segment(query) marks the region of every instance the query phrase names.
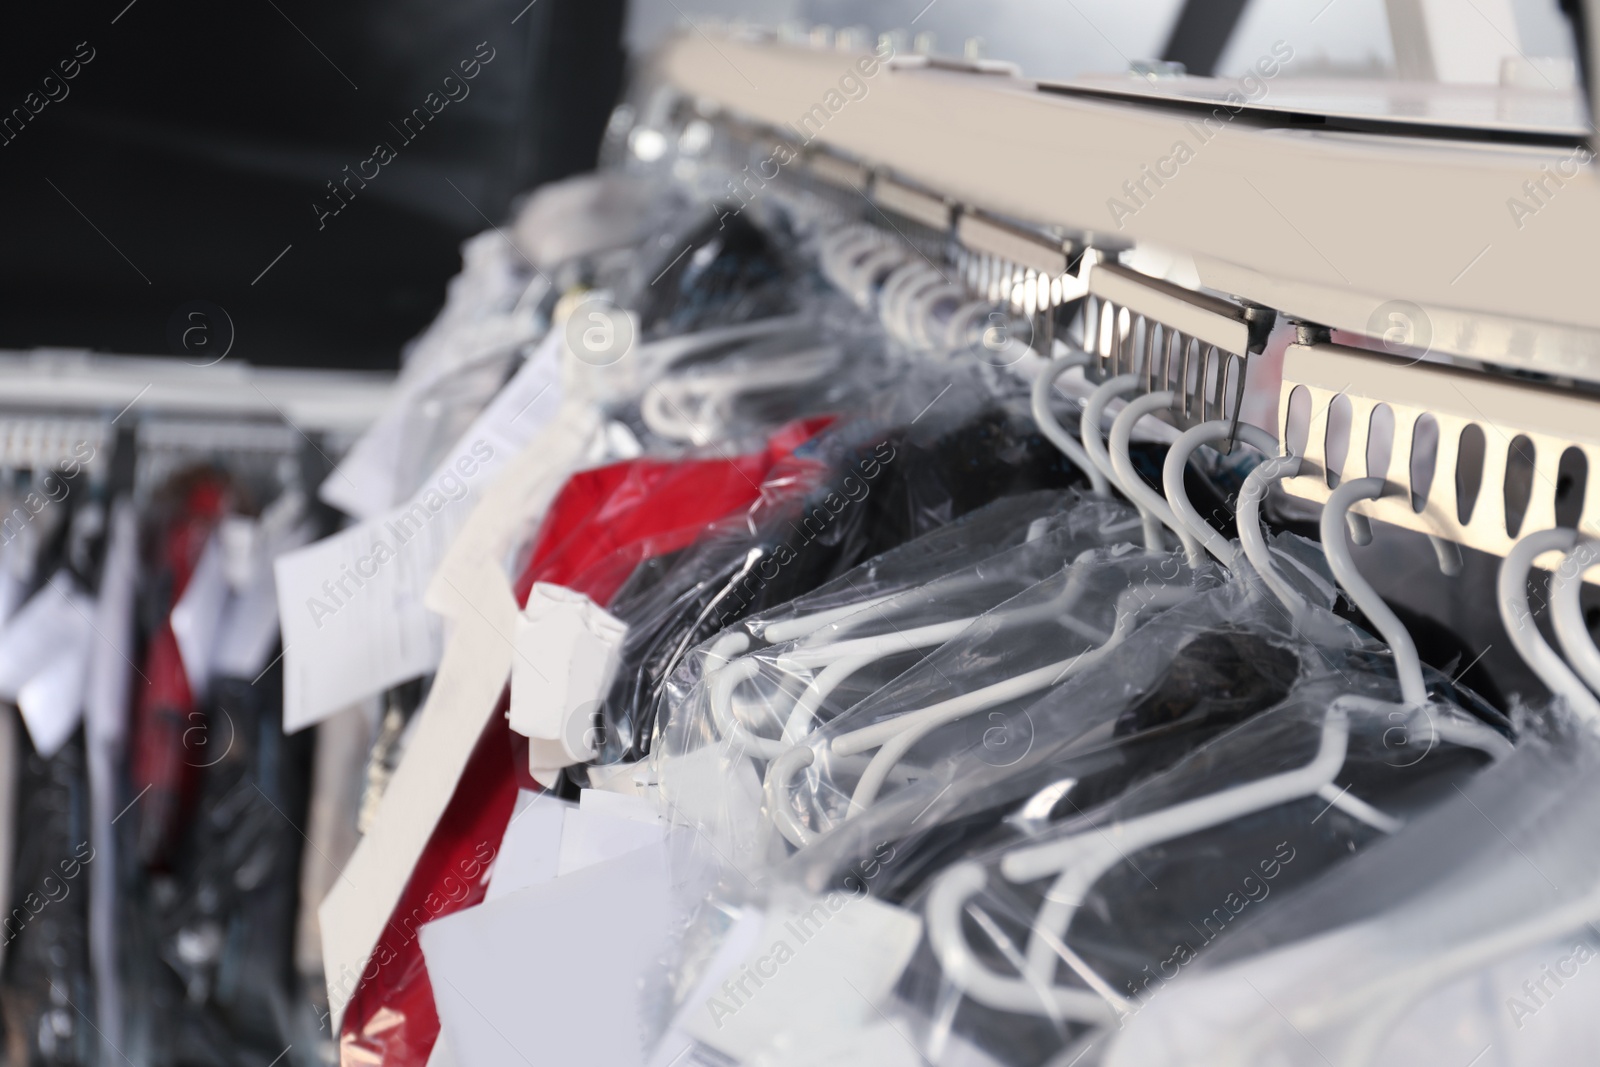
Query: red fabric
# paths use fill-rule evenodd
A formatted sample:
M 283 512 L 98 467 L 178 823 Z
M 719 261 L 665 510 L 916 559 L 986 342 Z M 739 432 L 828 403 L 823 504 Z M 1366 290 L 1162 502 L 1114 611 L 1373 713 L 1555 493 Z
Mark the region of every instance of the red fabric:
M 341 1035 L 341 1064 L 424 1065 L 440 1029 L 417 935 L 419 926 L 482 901 L 486 891 L 490 866 L 513 810 L 517 788 L 509 730 L 490 728 L 480 737 L 449 804 L 430 838 L 346 1009 Z M 492 721 L 501 722 L 502 705 Z
M 707 524 L 739 510 L 756 500 L 770 470 L 832 421 L 822 418 L 791 423 L 774 434 L 763 452 L 729 458 L 674 461 L 644 459 L 627 461 L 574 474 L 552 504 L 550 515 L 536 537 L 531 562 L 514 587 L 518 602 L 525 604 L 534 582 L 557 584 L 583 592 L 601 605 L 608 603 L 641 560 L 678 550 L 693 542 Z
M 222 480 L 209 472 L 197 476 L 183 489 L 179 507 L 158 535 L 161 573 L 169 583 L 159 628 L 151 634 L 145 652 L 143 674 L 146 684 L 139 689 L 132 713 L 132 753 L 130 775 L 133 788 L 142 797 L 137 824 L 137 850 L 140 861 L 149 868 L 162 869 L 169 864 L 184 822 L 193 806 L 201 767 L 207 762 L 205 718 L 192 695 L 175 635 L 168 619 L 171 609 L 183 595 L 200 556 L 223 512 L 227 488 Z
M 388 923 L 388 933 L 368 961 L 343 1018 L 340 1037 L 341 1066 L 424 1067 L 439 1032 L 439 1020 L 414 926 L 481 903 L 487 888 L 487 870 L 513 810 L 519 777 L 526 788 L 527 745 L 504 725 L 510 689 L 505 690 Z M 773 434 L 763 452 L 728 458 L 669 461 L 650 459 L 631 460 L 575 474 L 558 493 L 536 535 L 531 560 L 515 585 L 517 601 L 524 604 L 535 582 L 550 582 L 583 592 L 604 607 L 640 561 L 688 546 L 707 525 L 745 508 L 759 499 L 769 473 L 832 420 L 824 418 L 794 422 Z

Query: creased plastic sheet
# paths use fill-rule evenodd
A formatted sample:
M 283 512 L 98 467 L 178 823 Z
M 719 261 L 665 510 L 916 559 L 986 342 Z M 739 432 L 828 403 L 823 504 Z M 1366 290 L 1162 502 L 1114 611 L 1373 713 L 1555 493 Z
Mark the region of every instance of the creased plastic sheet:
M 1379 1067 L 1479 1064 L 1501 1067 L 1587 1062 L 1600 1039 L 1600 1022 L 1592 1009 L 1600 984 L 1600 839 L 1600 795 L 1592 787 L 1600 767 L 1600 739 L 1557 710 L 1527 714 L 1515 754 L 1467 783 L 1436 809 L 1301 892 L 1161 989 L 1119 1035 L 1105 1061 L 1118 1067 L 1174 1064 L 1249 1067 L 1311 1061 Z

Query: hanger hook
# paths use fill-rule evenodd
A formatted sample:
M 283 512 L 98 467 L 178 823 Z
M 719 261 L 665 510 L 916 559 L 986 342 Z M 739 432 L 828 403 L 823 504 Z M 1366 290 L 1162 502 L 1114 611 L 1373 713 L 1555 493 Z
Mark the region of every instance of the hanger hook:
M 1266 543 L 1260 518 L 1260 506 L 1270 486 L 1281 479 L 1298 476 L 1304 463 L 1301 457 L 1291 455 L 1271 458 L 1259 465 L 1247 476 L 1239 494 L 1236 519 L 1243 554 L 1271 592 L 1289 612 L 1296 625 L 1302 624 L 1309 609 L 1308 604 L 1281 575 Z
M 1194 427 L 1180 435 L 1169 451 L 1163 466 L 1163 487 L 1172 512 L 1193 537 L 1223 565 L 1233 569 L 1237 567 L 1239 551 L 1209 524 L 1193 505 L 1187 495 L 1184 480 L 1186 465 L 1199 445 L 1229 440 L 1234 434 L 1234 424 L 1228 420 L 1211 420 Z M 1242 422 L 1237 425 L 1237 438 L 1271 458 L 1277 451 L 1277 441 L 1269 432 Z M 1239 509 L 1242 513 L 1243 498 L 1241 494 Z
M 1359 500 L 1380 498 L 1390 487 L 1384 478 L 1369 477 L 1342 482 L 1327 499 L 1321 519 L 1320 531 L 1323 547 L 1336 580 L 1377 629 L 1394 655 L 1403 700 L 1410 705 L 1423 706 L 1428 699 L 1419 656 L 1411 636 L 1399 619 L 1360 573 L 1354 562 L 1346 537 L 1345 526 L 1352 505 Z
M 965 294 L 962 290 L 942 279 L 939 284 L 919 291 L 909 300 L 906 312 L 912 336 L 919 346 L 925 349 L 937 349 L 943 336 L 943 329 L 933 310 L 943 302 L 955 302 L 958 306 Z
M 1165 497 L 1147 484 L 1133 467 L 1130 449 L 1133 426 L 1144 416 L 1172 406 L 1177 396 L 1173 391 L 1157 391 L 1140 396 L 1130 401 L 1114 420 L 1109 441 L 1109 451 L 1113 468 L 1119 476 L 1125 492 L 1136 502 L 1145 521 L 1145 536 L 1147 548 L 1152 552 L 1161 550 L 1161 538 L 1152 520 L 1157 519 L 1179 536 L 1190 566 L 1198 566 L 1205 560 L 1201 544 L 1175 516 Z
M 1528 534 L 1521 538 L 1506 555 L 1499 570 L 1497 592 L 1502 622 L 1513 645 L 1528 665 L 1552 693 L 1564 699 L 1572 711 L 1590 723 L 1600 722 L 1600 703 L 1546 641 L 1539 631 L 1529 606 L 1527 590 L 1528 577 L 1534 560 L 1548 551 L 1570 551 L 1577 542 L 1577 531 L 1563 527 Z
M 1571 667 L 1595 692 L 1600 693 L 1600 653 L 1589 632 L 1580 601 L 1583 584 L 1583 575 L 1600 561 L 1600 541 L 1585 539 L 1576 545 L 1553 575 L 1551 582 L 1552 617 L 1556 634 L 1562 650 Z
M 1080 438 L 1086 452 L 1094 466 L 1100 470 L 1110 484 L 1126 495 L 1126 490 L 1111 464 L 1101 428 L 1106 408 L 1112 399 L 1139 387 L 1141 378 L 1133 373 L 1110 378 L 1096 387 L 1085 402 L 1080 422 Z
M 1071 352 L 1051 362 L 1035 380 L 1032 392 L 1032 413 L 1042 434 L 1055 445 L 1088 476 L 1094 495 L 1109 496 L 1109 483 L 1106 476 L 1091 459 L 1084 446 L 1063 427 L 1050 409 L 1050 400 L 1055 384 L 1062 375 L 1073 368 L 1086 365 L 1092 357 L 1080 350 Z

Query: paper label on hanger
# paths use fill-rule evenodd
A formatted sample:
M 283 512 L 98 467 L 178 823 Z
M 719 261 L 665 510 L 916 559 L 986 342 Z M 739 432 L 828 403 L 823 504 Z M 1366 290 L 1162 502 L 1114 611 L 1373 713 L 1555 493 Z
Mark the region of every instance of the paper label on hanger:
M 643 1041 L 648 1030 L 643 977 L 655 966 L 666 947 L 671 894 L 666 849 L 659 843 L 434 921 L 421 928 L 420 938 L 444 1033 L 460 1062 L 482 1067 L 524 1067 L 531 1063 L 591 1063 L 617 1067 L 641 1067 L 647 1061 Z M 539 983 L 536 995 L 529 996 L 529 968 L 558 968 L 555 980 Z
M 570 764 L 595 758 L 598 740 L 595 713 L 618 669 L 628 626 L 585 595 L 550 583 L 536 583 L 516 624 L 509 718 L 512 729 L 526 736 L 560 743 Z
M 666 838 L 666 827 L 658 821 L 652 824 L 634 818 L 599 812 L 581 807 L 565 810 L 557 873 L 564 875 L 623 856 L 642 848 L 660 844 Z
M 550 793 L 519 790 L 515 808 L 496 854 L 484 903 L 490 903 L 521 889 L 553 879 L 558 875 L 561 840 L 566 812 L 573 806 Z
M 169 621 L 175 635 L 191 692 L 201 700 L 208 691 L 215 650 L 223 614 L 230 594 L 224 545 L 214 532 L 207 542 L 180 599 L 172 608 Z
M 219 623 L 212 663 L 214 676 L 254 679 L 265 669 L 279 635 L 279 620 L 273 560 L 282 553 L 300 548 L 311 541 L 314 528 L 308 523 L 289 531 L 278 544 L 257 545 L 259 558 L 249 574 L 248 583 L 229 598 Z
M 641 763 L 618 763 L 605 765 L 591 764 L 586 769 L 593 791 L 613 793 L 648 800 L 650 787 L 648 766 Z
M 50 759 L 71 736 L 81 718 L 88 670 L 90 631 L 86 621 L 76 642 L 53 657 L 22 686 L 17 698 L 18 707 L 35 747 L 43 758 Z
M 452 454 L 408 504 L 277 559 L 276 572 L 285 661 L 284 730 L 291 733 L 318 721 L 353 701 L 437 669 L 442 650 L 442 625 L 423 603 L 426 588 L 450 544 L 493 477 L 553 415 L 559 403 L 557 347 L 547 342 L 525 363 L 453 449 Z
M 580 791 L 579 805 L 581 810 L 593 814 L 620 818 L 651 825 L 660 825 L 664 822 L 662 816 L 653 803 L 643 797 L 595 788 L 587 788 Z
M 64 570 L 52 576 L 0 632 L 0 697 L 17 703 L 35 748 L 46 758 L 52 757 L 76 728 L 82 714 L 90 648 L 94 636 L 92 620 L 97 605 L 77 588 L 76 580 Z
M 396 391 L 399 395 L 347 452 L 335 469 L 321 484 L 317 494 L 325 503 L 358 519 L 373 518 L 392 508 L 399 494 L 396 459 L 404 454 L 405 415 L 410 412 L 418 394 L 404 383 L 397 383 Z
M 740 1062 L 753 1062 L 757 1057 L 792 1056 L 839 1030 L 857 1030 L 878 1016 L 921 939 L 921 917 L 861 893 L 838 891 L 824 896 L 777 904 L 769 910 L 758 944 L 712 995 L 689 1009 L 684 1028 L 689 1035 Z

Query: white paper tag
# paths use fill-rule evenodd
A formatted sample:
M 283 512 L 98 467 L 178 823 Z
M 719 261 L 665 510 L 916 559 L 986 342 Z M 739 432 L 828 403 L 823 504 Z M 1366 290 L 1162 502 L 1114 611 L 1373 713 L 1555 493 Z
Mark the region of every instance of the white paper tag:
M 760 1067 L 923 1067 L 925 1060 L 916 1050 L 908 1031 L 903 1033 L 886 1019 L 875 1019 L 860 1027 L 821 1031 L 816 1042 L 808 1042 L 760 1062 Z
M 586 769 L 588 778 L 593 790 L 613 793 L 645 799 L 649 799 L 649 772 L 646 765 L 637 763 L 616 763 L 612 764 L 592 764 Z
M 216 538 L 221 547 L 224 573 L 229 587 L 236 592 L 244 590 L 251 584 L 260 565 L 262 556 L 261 529 L 256 519 L 243 515 L 231 514 L 223 517 L 217 527 Z
M 613 814 L 603 814 L 581 807 L 565 810 L 557 873 L 564 875 L 623 856 L 636 850 L 661 843 L 666 837 L 666 827 L 658 821 L 651 823 Z
M 65 572 L 57 572 L 21 609 L 0 632 L 0 697 L 17 703 L 35 748 L 46 758 L 52 757 L 77 727 L 82 715 L 90 645 L 94 638 L 92 620 L 97 605 L 77 588 L 75 580 Z
M 519 790 L 512 818 L 508 824 L 495 859 L 484 903 L 490 903 L 518 890 L 553 879 L 558 873 L 561 840 L 566 813 L 573 805 L 548 793 Z
M 425 925 L 420 938 L 443 1029 L 458 1060 L 479 1067 L 524 1067 L 531 1063 L 590 1063 L 616 1067 L 636 1067 L 646 1062 L 642 1043 L 646 1025 L 641 977 L 665 949 L 671 895 L 665 849 L 658 843 Z M 536 983 L 530 996 L 530 975 L 550 976 Z
M 598 413 L 588 403 L 569 397 L 557 414 L 495 480 L 448 551 L 429 586 L 426 602 L 429 609 L 451 620 L 473 615 L 490 620 L 494 630 L 511 635 L 519 608 L 512 594 L 507 561 L 517 546 L 532 533 L 569 475 L 576 469 L 606 461 Z
M 654 804 L 642 797 L 594 788 L 580 790 L 579 809 L 592 814 L 620 818 L 651 825 L 661 825 L 664 820 Z
M 169 620 L 175 635 L 191 691 L 197 700 L 203 698 L 208 691 L 222 616 L 230 594 L 225 551 L 221 538 L 215 532 L 207 543 L 178 602 L 172 608 Z
M 517 621 L 511 685 L 510 728 L 531 738 L 560 742 L 569 765 L 594 758 L 597 750 L 594 714 L 615 676 L 628 626 L 604 610 L 586 595 L 550 583 L 536 583 Z
M 0 699 L 14 701 L 22 685 L 78 633 L 82 622 L 74 608 L 80 607 L 73 580 L 64 573 L 57 573 L 29 599 L 0 632 Z
M 352 701 L 437 669 L 442 649 L 442 626 L 423 604 L 428 583 L 487 484 L 554 413 L 559 403 L 557 348 L 547 342 L 505 386 L 411 502 L 308 547 L 281 556 L 275 566 L 285 653 L 284 730 L 290 733 L 319 721 Z
M 17 704 L 35 747 L 42 756 L 50 759 L 71 736 L 81 718 L 87 681 L 90 633 L 87 623 L 74 644 L 61 650 L 22 686 L 17 698 Z
M 716 994 L 689 1008 L 684 1027 L 691 1036 L 742 1063 L 760 1057 L 791 1056 L 836 1033 L 858 1029 L 877 1016 L 921 940 L 921 917 L 865 895 L 841 891 L 773 907 L 769 912 L 757 947 L 717 988 Z
M 287 532 L 278 544 L 264 543 L 256 546 L 259 557 L 246 586 L 236 591 L 229 599 L 219 623 L 213 661 L 213 671 L 216 676 L 255 679 L 268 664 L 268 659 L 279 635 L 278 605 L 273 562 L 279 555 L 302 547 L 311 541 L 312 527 L 307 523 Z

